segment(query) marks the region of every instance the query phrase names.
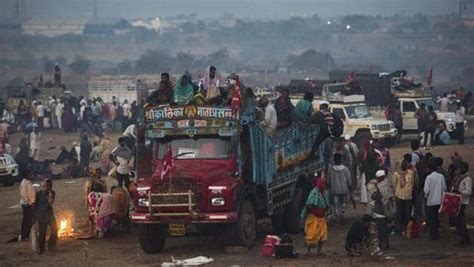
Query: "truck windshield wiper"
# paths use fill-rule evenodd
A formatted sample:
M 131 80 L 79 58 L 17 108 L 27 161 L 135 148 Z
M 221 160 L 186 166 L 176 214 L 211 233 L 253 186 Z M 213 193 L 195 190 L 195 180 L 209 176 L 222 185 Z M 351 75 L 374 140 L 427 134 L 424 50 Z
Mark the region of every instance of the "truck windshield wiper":
M 195 153 L 196 152 L 189 151 L 187 152 L 185 152 L 177 154 L 174 158 L 176 158 L 186 155 Z

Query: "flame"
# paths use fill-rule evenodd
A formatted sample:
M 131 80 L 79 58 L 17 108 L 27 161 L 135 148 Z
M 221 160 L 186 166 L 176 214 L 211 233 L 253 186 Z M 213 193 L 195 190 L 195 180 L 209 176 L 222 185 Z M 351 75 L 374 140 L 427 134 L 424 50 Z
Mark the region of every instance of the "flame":
M 59 224 L 58 235 L 59 238 L 63 237 L 67 237 L 72 235 L 74 231 L 74 230 L 72 227 L 71 221 L 65 218 L 62 218 Z

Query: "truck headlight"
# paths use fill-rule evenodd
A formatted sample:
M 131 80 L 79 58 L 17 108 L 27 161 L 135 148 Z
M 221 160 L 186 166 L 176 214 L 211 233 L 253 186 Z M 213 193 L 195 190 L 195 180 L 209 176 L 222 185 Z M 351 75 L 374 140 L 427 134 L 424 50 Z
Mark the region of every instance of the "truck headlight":
M 147 198 L 139 198 L 138 201 L 138 205 L 141 207 L 148 207 L 149 205 L 149 199 Z
M 211 199 L 211 205 L 214 206 L 224 206 L 225 204 L 225 198 L 223 197 L 216 197 Z
M 375 125 L 371 125 L 371 129 L 373 130 L 377 130 L 377 126 Z
M 395 126 L 393 122 L 389 122 L 390 128 L 395 128 Z
M 452 122 L 455 120 L 451 117 L 447 117 L 445 120 L 448 122 Z

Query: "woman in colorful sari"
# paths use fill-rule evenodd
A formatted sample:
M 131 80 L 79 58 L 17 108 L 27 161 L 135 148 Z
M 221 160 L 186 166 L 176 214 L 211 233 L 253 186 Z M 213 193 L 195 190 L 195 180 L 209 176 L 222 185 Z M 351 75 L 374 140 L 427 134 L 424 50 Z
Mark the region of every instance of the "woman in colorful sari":
M 183 75 L 178 81 L 174 91 L 173 94 L 173 102 L 179 105 L 185 105 L 189 103 L 192 99 L 194 95 L 194 89 L 187 76 Z
M 113 221 L 116 215 L 116 206 L 112 194 L 108 193 L 103 193 L 105 194 L 101 194 L 101 197 L 99 201 L 98 208 L 96 224 L 96 228 L 99 238 L 103 238 L 106 234 L 110 233 L 112 229 Z
M 328 202 L 324 195 L 325 182 L 324 178 L 320 177 L 316 179 L 316 187 L 310 192 L 301 216 L 301 218 L 305 220 L 305 244 L 307 248 L 307 253 L 310 253 L 312 248 L 317 247 L 317 253 L 321 254 L 322 247 L 322 243 L 327 240 L 328 234 L 327 228 L 327 224 L 325 218 L 326 210 L 328 206 L 327 204 Z

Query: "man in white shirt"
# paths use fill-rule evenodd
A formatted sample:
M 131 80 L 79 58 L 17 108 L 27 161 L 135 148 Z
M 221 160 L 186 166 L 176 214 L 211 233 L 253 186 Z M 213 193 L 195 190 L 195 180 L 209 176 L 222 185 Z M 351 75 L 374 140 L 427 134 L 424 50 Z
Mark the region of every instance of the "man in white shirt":
M 41 101 L 39 101 L 37 106 L 36 107 L 37 122 L 41 130 L 42 129 L 43 129 L 44 118 L 45 114 L 45 108 L 44 104 L 43 106 Z
M 277 124 L 277 116 L 276 111 L 274 107 L 269 101 L 268 97 L 264 96 L 263 96 L 259 103 L 260 108 L 264 109 L 264 120 L 260 121 L 260 126 L 262 126 L 269 137 L 273 137 L 275 133 Z
M 427 176 L 424 186 L 424 190 L 426 201 L 426 217 L 428 225 L 430 236 L 430 240 L 440 240 L 439 225 L 439 218 L 438 211 L 442 202 L 444 192 L 447 190 L 444 176 L 441 173 L 437 172 L 438 167 L 435 161 L 429 161 L 429 167 L 432 172 L 431 174 Z
M 465 109 L 461 102 L 458 102 L 457 107 L 457 109 L 455 113 L 455 119 L 456 125 L 457 137 L 459 141 L 459 144 L 464 144 L 464 129 L 465 113 Z
M 130 169 L 130 165 L 133 161 L 132 159 L 133 157 L 132 152 L 126 145 L 126 141 L 124 137 L 118 138 L 119 146 L 114 149 L 111 153 L 109 159 L 117 165 L 117 173 L 118 187 L 122 187 L 124 183 L 127 190 L 130 183 L 129 175 Z
M 440 102 L 440 111 L 443 112 L 448 112 L 449 108 L 449 103 L 450 103 L 449 99 L 446 92 L 445 94 L 444 92 L 442 99 L 441 97 L 438 101 L 439 104 Z
M 20 202 L 21 208 L 22 206 L 23 215 L 21 227 L 21 234 L 19 237 L 19 241 L 28 240 L 30 235 L 30 231 L 33 224 L 34 213 L 34 209 L 33 204 L 34 206 L 36 194 L 31 181 L 32 177 L 30 171 L 25 171 L 25 176 L 22 181 L 19 188 L 21 197 Z
M 64 109 L 64 103 L 60 99 L 59 102 L 56 107 L 54 112 L 57 118 L 58 124 L 58 128 L 61 129 L 62 129 L 62 117 Z
M 122 106 L 123 113 L 122 122 L 122 130 L 126 129 L 129 125 L 130 124 L 130 120 L 132 117 L 131 106 L 128 102 L 128 100 L 124 100 L 124 102 Z

